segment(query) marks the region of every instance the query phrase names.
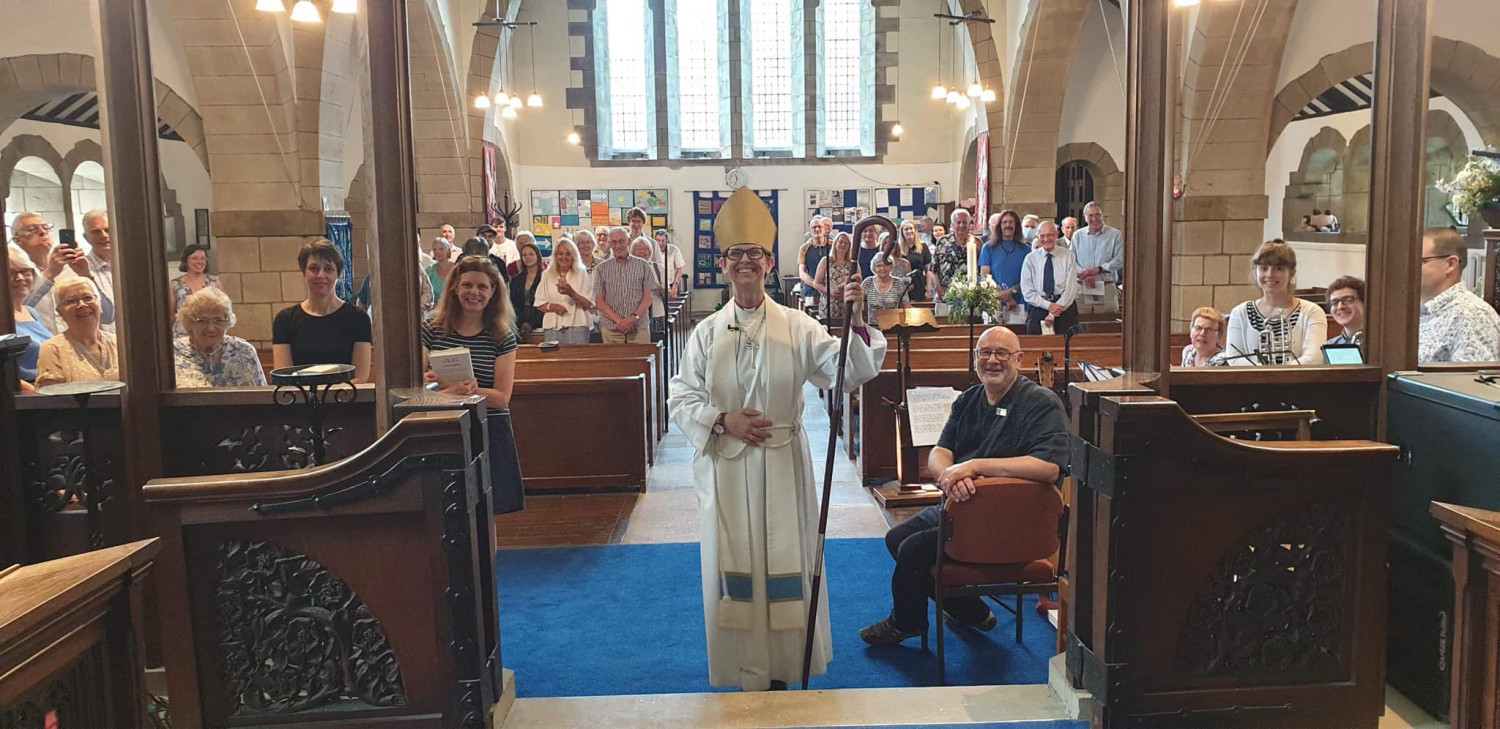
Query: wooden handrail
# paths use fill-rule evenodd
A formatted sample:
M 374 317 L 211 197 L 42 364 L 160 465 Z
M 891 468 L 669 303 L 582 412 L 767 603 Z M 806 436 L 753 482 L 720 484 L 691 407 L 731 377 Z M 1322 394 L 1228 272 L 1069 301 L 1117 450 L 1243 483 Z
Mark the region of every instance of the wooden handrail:
M 167 478 L 150 480 L 143 488 L 147 502 L 187 501 L 227 501 L 248 498 L 291 498 L 310 495 L 322 489 L 353 479 L 382 461 L 399 455 L 406 456 L 451 452 L 455 438 L 461 438 L 466 425 L 464 412 L 431 412 L 415 414 L 401 420 L 386 435 L 355 455 L 332 463 L 303 470 L 179 478 Z

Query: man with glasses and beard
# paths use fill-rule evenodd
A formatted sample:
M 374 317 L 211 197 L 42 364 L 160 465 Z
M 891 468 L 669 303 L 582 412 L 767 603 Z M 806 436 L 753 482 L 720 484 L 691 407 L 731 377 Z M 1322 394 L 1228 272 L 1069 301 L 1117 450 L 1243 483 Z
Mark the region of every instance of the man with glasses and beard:
M 976 369 L 980 382 L 956 398 L 937 444 L 929 454 L 928 469 L 939 476 L 938 485 L 950 500 L 963 502 L 975 493 L 974 481 L 987 477 L 1008 477 L 1059 484 L 1069 449 L 1068 427 L 1061 401 L 1053 392 L 1019 375 L 1023 357 L 1018 336 L 1005 327 L 992 327 L 979 336 L 974 353 Z M 907 639 L 924 635 L 927 629 L 927 601 L 933 595 L 932 569 L 937 555 L 940 506 L 931 506 L 889 531 L 885 542 L 897 565 L 891 581 L 893 608 L 891 615 L 861 630 L 861 639 L 874 646 L 893 646 Z M 993 629 L 998 621 L 978 597 L 944 598 L 945 621 L 985 631 Z
M 781 306 L 765 295 L 764 279 L 774 268 L 775 222 L 759 196 L 742 187 L 724 203 L 713 225 L 723 275 L 730 283 L 732 299 L 696 326 L 685 348 L 678 375 L 671 381 L 668 405 L 672 418 L 695 448 L 694 471 L 700 515 L 702 582 L 711 684 L 751 690 L 781 689 L 800 679 L 817 539 L 819 507 L 809 445 L 801 424 L 806 382 L 824 390 L 836 387 L 840 342 L 806 313 Z M 857 274 L 838 292 L 849 305 L 849 332 L 845 391 L 851 391 L 876 376 L 887 351 L 881 332 L 867 326 L 861 311 L 863 295 Z M 810 674 L 823 674 L 832 652 L 826 600 L 821 594 Z

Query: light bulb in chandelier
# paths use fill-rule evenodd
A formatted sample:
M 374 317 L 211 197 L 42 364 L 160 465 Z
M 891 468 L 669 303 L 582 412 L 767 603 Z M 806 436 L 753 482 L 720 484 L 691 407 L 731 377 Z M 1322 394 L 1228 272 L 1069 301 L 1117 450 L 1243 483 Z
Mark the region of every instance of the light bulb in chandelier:
M 511 96 L 508 101 L 507 106 L 514 110 L 519 110 L 523 105 L 523 101 L 520 96 Z
M 930 98 L 934 100 L 942 100 L 947 97 L 948 91 L 942 84 L 937 84 L 932 88 Z
M 487 96 L 482 94 L 475 97 L 473 104 L 475 109 L 485 109 L 490 108 L 491 104 L 490 98 Z
M 530 107 L 539 108 L 543 107 L 543 100 L 539 93 L 533 91 L 526 100 L 526 106 Z
M 978 83 L 970 83 L 966 90 L 966 95 L 971 98 L 980 98 L 983 93 L 983 87 Z
M 1190 7 L 1199 5 L 1200 0 L 1174 0 L 1174 6 L 1179 7 Z
M 965 110 L 971 107 L 971 103 L 967 96 L 961 96 L 955 104 L 956 107 L 961 110 Z
M 321 23 L 321 17 L 315 5 L 309 0 L 297 0 L 291 11 L 290 17 L 293 21 L 305 23 Z
M 257 11 L 268 12 L 285 12 L 286 8 L 282 0 L 257 0 L 255 8 Z
M 502 111 L 501 114 L 502 118 L 513 119 L 519 116 L 515 107 L 507 105 Z
M 497 106 L 507 106 L 509 103 L 510 97 L 508 93 L 503 90 L 499 90 L 494 97 L 494 104 Z
M 572 131 L 567 135 L 566 140 L 570 145 L 577 145 L 581 143 L 581 138 L 578 132 Z
M 898 138 L 902 136 L 904 132 L 904 126 L 899 122 L 895 122 L 890 131 L 892 138 Z
M 331 12 L 337 14 L 356 14 L 358 11 L 358 0 L 333 0 L 331 8 Z
M 956 91 L 949 91 L 946 96 L 946 103 L 953 104 L 957 104 L 960 99 L 964 97 Z
M 982 93 L 981 100 L 986 103 L 992 103 L 996 101 L 997 97 L 996 93 L 993 89 L 985 88 Z

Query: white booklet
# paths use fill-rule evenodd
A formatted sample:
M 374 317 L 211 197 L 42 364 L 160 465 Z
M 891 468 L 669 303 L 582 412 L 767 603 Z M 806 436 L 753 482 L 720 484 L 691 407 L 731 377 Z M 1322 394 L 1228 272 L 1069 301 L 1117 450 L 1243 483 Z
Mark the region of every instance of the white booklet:
M 433 351 L 429 352 L 429 362 L 430 368 L 444 383 L 453 384 L 474 378 L 470 349 L 466 348 L 455 348 L 445 350 Z

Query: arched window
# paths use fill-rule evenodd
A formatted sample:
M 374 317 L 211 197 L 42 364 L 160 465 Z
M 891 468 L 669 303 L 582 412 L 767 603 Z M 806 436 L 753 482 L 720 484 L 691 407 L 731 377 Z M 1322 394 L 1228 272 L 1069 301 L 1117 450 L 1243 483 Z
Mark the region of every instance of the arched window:
M 1072 216 L 1083 224 L 1084 218 L 1083 207 L 1094 198 L 1095 192 L 1093 175 L 1084 161 L 1071 161 L 1059 167 L 1056 177 L 1056 191 L 1055 196 L 1059 219 Z
M 597 0 L 591 15 L 594 115 L 598 160 L 844 156 L 876 155 L 876 8 L 865 0 Z

